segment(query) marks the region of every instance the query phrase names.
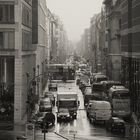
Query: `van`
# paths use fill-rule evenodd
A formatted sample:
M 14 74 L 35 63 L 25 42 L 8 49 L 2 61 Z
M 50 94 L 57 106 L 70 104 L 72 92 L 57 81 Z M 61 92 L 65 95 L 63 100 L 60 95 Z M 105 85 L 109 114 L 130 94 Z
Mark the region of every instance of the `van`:
M 90 101 L 87 108 L 87 115 L 91 123 L 101 122 L 105 122 L 104 123 L 111 118 L 111 106 L 109 102 L 107 101 L 102 101 L 90 100 Z
M 51 101 L 49 97 L 45 98 L 44 98 L 40 100 L 39 105 L 39 111 L 42 112 L 48 112 L 52 111 L 52 105 Z

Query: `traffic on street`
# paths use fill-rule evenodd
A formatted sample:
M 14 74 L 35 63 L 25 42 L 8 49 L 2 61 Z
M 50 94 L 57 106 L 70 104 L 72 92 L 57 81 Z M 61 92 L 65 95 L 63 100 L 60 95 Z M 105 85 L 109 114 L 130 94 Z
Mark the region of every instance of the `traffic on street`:
M 91 140 L 140 140 L 140 0 L 0 0 L 0 140 Z

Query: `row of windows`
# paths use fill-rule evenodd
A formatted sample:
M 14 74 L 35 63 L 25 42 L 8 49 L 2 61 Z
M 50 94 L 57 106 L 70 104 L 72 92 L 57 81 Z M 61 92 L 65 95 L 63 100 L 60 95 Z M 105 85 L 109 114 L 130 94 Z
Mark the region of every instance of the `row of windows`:
M 0 23 L 13 23 L 14 21 L 14 5 L 12 4 L 0 4 Z
M 11 31 L 7 32 L 0 32 L 0 49 L 14 49 L 15 43 L 15 33 Z

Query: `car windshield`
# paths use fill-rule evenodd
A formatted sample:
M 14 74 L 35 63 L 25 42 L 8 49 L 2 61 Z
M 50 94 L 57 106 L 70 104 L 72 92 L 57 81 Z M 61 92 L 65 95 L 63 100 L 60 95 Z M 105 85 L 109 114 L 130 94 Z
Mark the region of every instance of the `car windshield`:
M 59 101 L 59 106 L 62 107 L 66 108 L 69 107 L 76 107 L 77 103 L 76 105 L 76 101 Z

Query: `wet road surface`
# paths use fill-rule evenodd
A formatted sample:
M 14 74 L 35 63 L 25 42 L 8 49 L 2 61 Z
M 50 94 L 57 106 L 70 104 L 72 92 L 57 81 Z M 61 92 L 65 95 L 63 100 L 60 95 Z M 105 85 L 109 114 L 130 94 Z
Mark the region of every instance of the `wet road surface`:
M 73 121 L 69 122 L 67 122 L 57 123 L 57 120 L 54 127 L 50 128 L 48 133 L 46 133 L 46 140 L 62 140 L 64 139 L 63 136 L 71 140 L 109 140 L 128 140 L 128 138 L 125 138 L 122 134 L 122 136 L 119 134 L 113 134 L 110 132 L 106 131 L 105 127 L 102 125 L 97 125 L 95 126 L 91 124 L 90 123 L 87 117 L 85 109 L 84 110 L 83 96 L 77 85 L 76 89 L 78 93 L 80 102 L 77 119 Z M 0 131 L 0 140 L 16 140 L 16 137 L 14 133 L 8 133 L 3 131 L 2 134 Z M 36 140 L 44 140 L 44 135 L 41 130 L 36 130 Z M 54 107 L 53 111 L 56 112 L 56 107 Z M 60 135 L 57 135 L 58 134 Z

